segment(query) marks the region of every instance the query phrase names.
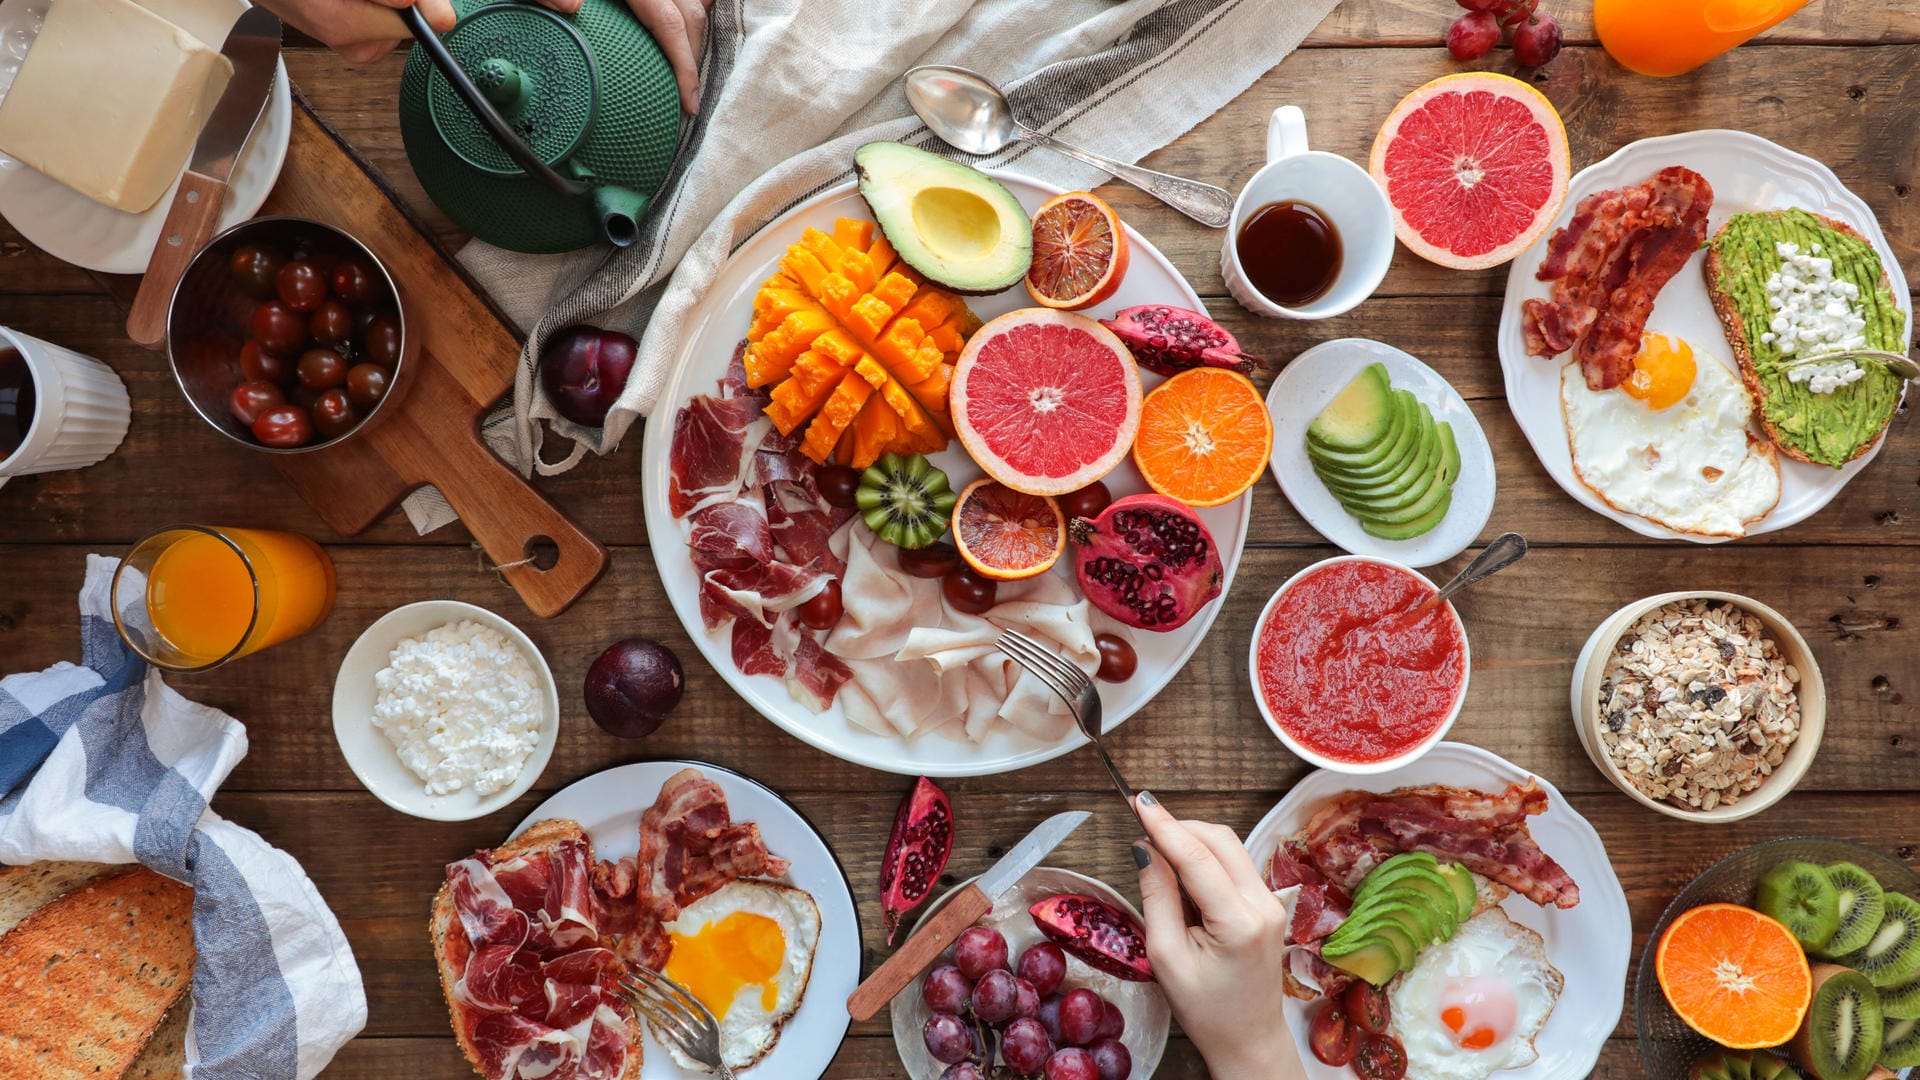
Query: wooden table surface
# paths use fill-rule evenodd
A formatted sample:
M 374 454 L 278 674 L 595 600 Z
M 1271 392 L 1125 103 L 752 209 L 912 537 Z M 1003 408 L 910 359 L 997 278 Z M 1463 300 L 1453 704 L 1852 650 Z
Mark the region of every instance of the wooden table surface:
M 470 1074 L 451 1040 L 424 928 L 443 863 L 498 840 L 540 799 L 587 774 L 642 757 L 705 758 L 764 779 L 815 820 L 853 876 L 873 965 L 880 957 L 875 877 L 890 818 L 909 781 L 842 763 L 785 735 L 738 700 L 675 625 L 647 549 L 637 477 L 638 429 L 620 452 L 540 485 L 613 551 L 609 573 L 564 617 L 540 621 L 479 560 L 460 526 L 418 538 L 397 512 L 359 537 L 333 536 L 264 461 L 212 433 L 181 400 L 160 357 L 125 340 L 122 311 L 94 278 L 37 252 L 8 230 L 0 234 L 0 323 L 105 359 L 125 377 L 135 404 L 131 431 L 117 455 L 89 470 L 18 479 L 0 489 L 0 671 L 27 671 L 79 655 L 74 602 L 87 552 L 118 553 L 146 530 L 180 520 L 290 529 L 320 538 L 339 567 L 339 604 L 318 631 L 208 675 L 171 680 L 188 697 L 227 710 L 248 724 L 252 746 L 214 806 L 298 857 L 341 919 L 366 978 L 369 1024 L 324 1075 L 335 1080 L 453 1080 Z M 1493 340 L 1506 272 L 1444 272 L 1401 251 L 1378 296 L 1350 315 L 1320 323 L 1256 321 L 1227 299 L 1216 267 L 1219 238 L 1126 187 L 1102 193 L 1176 264 L 1250 351 L 1284 362 L 1318 340 L 1354 335 L 1377 338 L 1421 356 L 1470 399 L 1497 456 L 1500 495 L 1486 536 L 1518 529 L 1535 553 L 1461 602 L 1476 662 L 1468 703 L 1451 737 L 1489 748 L 1553 781 L 1605 837 L 1642 937 L 1674 893 L 1711 859 L 1758 839 L 1809 832 L 1866 841 L 1920 868 L 1920 715 L 1908 698 L 1920 699 L 1920 433 L 1903 410 L 1880 457 L 1823 512 L 1788 531 L 1718 548 L 1649 541 L 1574 504 L 1543 472 L 1507 410 Z M 1677 587 L 1747 592 L 1787 614 L 1813 644 L 1832 699 L 1822 752 L 1798 791 L 1767 812 L 1737 826 L 1683 826 L 1628 801 L 1585 758 L 1568 718 L 1567 683 L 1575 652 L 1595 625 L 1623 602 Z M 1761 39 L 1687 77 L 1656 81 L 1627 74 L 1596 47 L 1583 0 L 1546 0 L 1566 26 L 1568 47 L 1535 81 L 1564 115 L 1576 170 L 1633 139 L 1711 126 L 1747 129 L 1824 160 L 1873 208 L 1909 273 L 1920 271 L 1920 6 L 1883 0 L 1820 0 Z M 392 606 L 441 596 L 487 605 L 523 626 L 548 656 L 564 692 L 560 745 L 535 791 L 488 819 L 444 826 L 404 817 L 376 802 L 348 771 L 330 732 L 329 698 L 336 667 L 358 631 Z M 1163 694 L 1112 739 L 1122 769 L 1182 814 L 1249 829 L 1306 770 L 1264 730 L 1243 663 L 1254 617 L 1275 584 L 1333 551 L 1263 478 L 1240 575 L 1203 647 Z M 1236 189 L 1259 167 L 1267 113 L 1284 102 L 1305 105 L 1315 146 L 1364 160 L 1379 121 L 1405 91 L 1457 67 L 1438 44 L 1456 9 L 1448 0 L 1347 0 L 1296 54 L 1146 164 Z M 1136 892 L 1127 844 L 1136 832 L 1089 751 L 1020 773 L 947 783 L 960 824 L 949 875 L 978 873 L 1044 814 L 1074 806 L 1098 813 L 1052 860 Z M 309 102 L 452 248 L 462 239 L 425 199 L 408 169 L 395 122 L 400 58 L 356 69 L 315 48 L 292 48 L 287 66 Z M 586 666 L 609 641 L 635 633 L 662 636 L 688 664 L 686 700 L 659 733 L 637 744 L 605 736 L 585 717 L 578 690 Z M 883 1021 L 857 1025 L 828 1077 L 902 1076 Z M 1593 1076 L 1641 1077 L 1630 1007 Z M 1205 1076 L 1191 1045 L 1175 1038 L 1160 1076 Z M 1510 69 L 1503 49 L 1484 66 Z

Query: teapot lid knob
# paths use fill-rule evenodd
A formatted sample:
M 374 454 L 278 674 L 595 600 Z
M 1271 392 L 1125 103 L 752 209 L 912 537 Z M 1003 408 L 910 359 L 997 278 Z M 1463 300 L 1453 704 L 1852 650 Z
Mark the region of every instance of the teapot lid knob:
M 510 61 L 496 57 L 485 60 L 474 75 L 474 81 L 482 90 L 488 100 L 498 108 L 510 109 L 519 103 L 525 91 L 524 79 L 521 70 Z
M 471 11 L 441 38 L 447 53 L 539 160 L 554 166 L 570 157 L 587 139 L 598 102 L 598 73 L 594 58 L 579 30 L 562 16 L 533 4 L 493 3 Z M 444 75 L 436 70 L 429 75 L 426 102 L 436 132 L 447 147 L 474 168 L 500 176 L 523 176 L 527 173 L 497 141 Z

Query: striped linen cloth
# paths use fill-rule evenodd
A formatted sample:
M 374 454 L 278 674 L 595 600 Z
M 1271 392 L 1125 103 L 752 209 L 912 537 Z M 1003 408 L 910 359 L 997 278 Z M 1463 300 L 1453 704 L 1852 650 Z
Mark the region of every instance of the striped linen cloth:
M 1338 3 L 1332 0 L 715 0 L 702 70 L 702 112 L 686 123 L 680 157 L 633 247 L 611 254 L 604 248 L 560 256 L 526 256 L 473 242 L 460 259 L 506 314 L 529 332 L 511 402 L 483 425 L 489 443 L 509 461 L 549 474 L 573 467 L 588 450 L 606 454 L 657 404 L 700 303 L 731 252 L 785 210 L 851 178 L 853 150 L 868 141 L 895 140 L 1069 189 L 1089 189 L 1108 178 L 1102 171 L 1020 142 L 988 158 L 973 158 L 948 148 L 911 114 L 900 77 L 919 63 L 955 64 L 978 71 L 1007 89 L 1017 116 L 1029 126 L 1128 163 L 1166 145 L 1233 99 L 1290 53 Z M 536 356 L 550 332 L 581 322 L 624 330 L 641 340 L 640 358 L 604 429 L 583 428 L 558 417 L 537 388 Z M 455 519 L 439 492 L 424 487 L 404 504 L 411 521 L 423 533 Z M 547 428 L 576 442 L 563 460 L 547 465 L 540 444 Z
M 83 662 L 0 679 L 0 864 L 69 860 L 117 864 L 137 862 L 194 888 L 195 964 L 188 1055 L 188 1080 L 308 1080 L 366 1023 L 366 1003 L 360 974 L 340 925 L 295 859 L 207 808 L 212 795 L 247 751 L 246 729 L 232 717 L 182 698 L 119 639 L 110 612 L 110 585 L 117 560 L 92 555 L 80 596 Z

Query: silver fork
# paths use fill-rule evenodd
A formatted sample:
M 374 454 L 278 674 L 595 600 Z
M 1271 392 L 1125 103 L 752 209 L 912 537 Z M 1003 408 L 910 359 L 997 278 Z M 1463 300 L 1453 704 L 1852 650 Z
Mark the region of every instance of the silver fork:
M 1134 802 L 1134 791 L 1119 772 L 1104 742 L 1102 706 L 1097 687 L 1080 668 L 1066 661 L 1038 642 L 1016 630 L 1006 629 L 996 641 L 996 646 L 1039 680 L 1067 704 L 1080 729 L 1094 746 L 1114 785 L 1138 820 L 1139 814 Z
M 723 1061 L 719 1045 L 718 1022 L 702 1002 L 663 974 L 635 965 L 618 984 L 628 999 L 649 1021 L 655 1036 L 679 1049 L 689 1058 L 715 1071 L 722 1080 L 735 1080 L 735 1074 Z

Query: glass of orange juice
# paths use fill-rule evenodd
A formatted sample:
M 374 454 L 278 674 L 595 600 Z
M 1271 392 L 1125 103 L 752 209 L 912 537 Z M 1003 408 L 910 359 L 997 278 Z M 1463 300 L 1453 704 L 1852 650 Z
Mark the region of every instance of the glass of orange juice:
M 1809 0 L 1594 0 L 1594 20 L 1597 36 L 1608 53 L 1620 64 L 1640 74 L 1663 77 L 1683 74 L 1734 48 L 1800 10 Z
M 139 541 L 117 569 L 112 584 L 112 608 L 120 635 L 148 662 L 173 671 L 204 671 L 307 632 L 326 617 L 335 598 L 336 580 L 332 562 L 316 542 L 294 533 L 230 527 L 177 526 L 158 530 Z

